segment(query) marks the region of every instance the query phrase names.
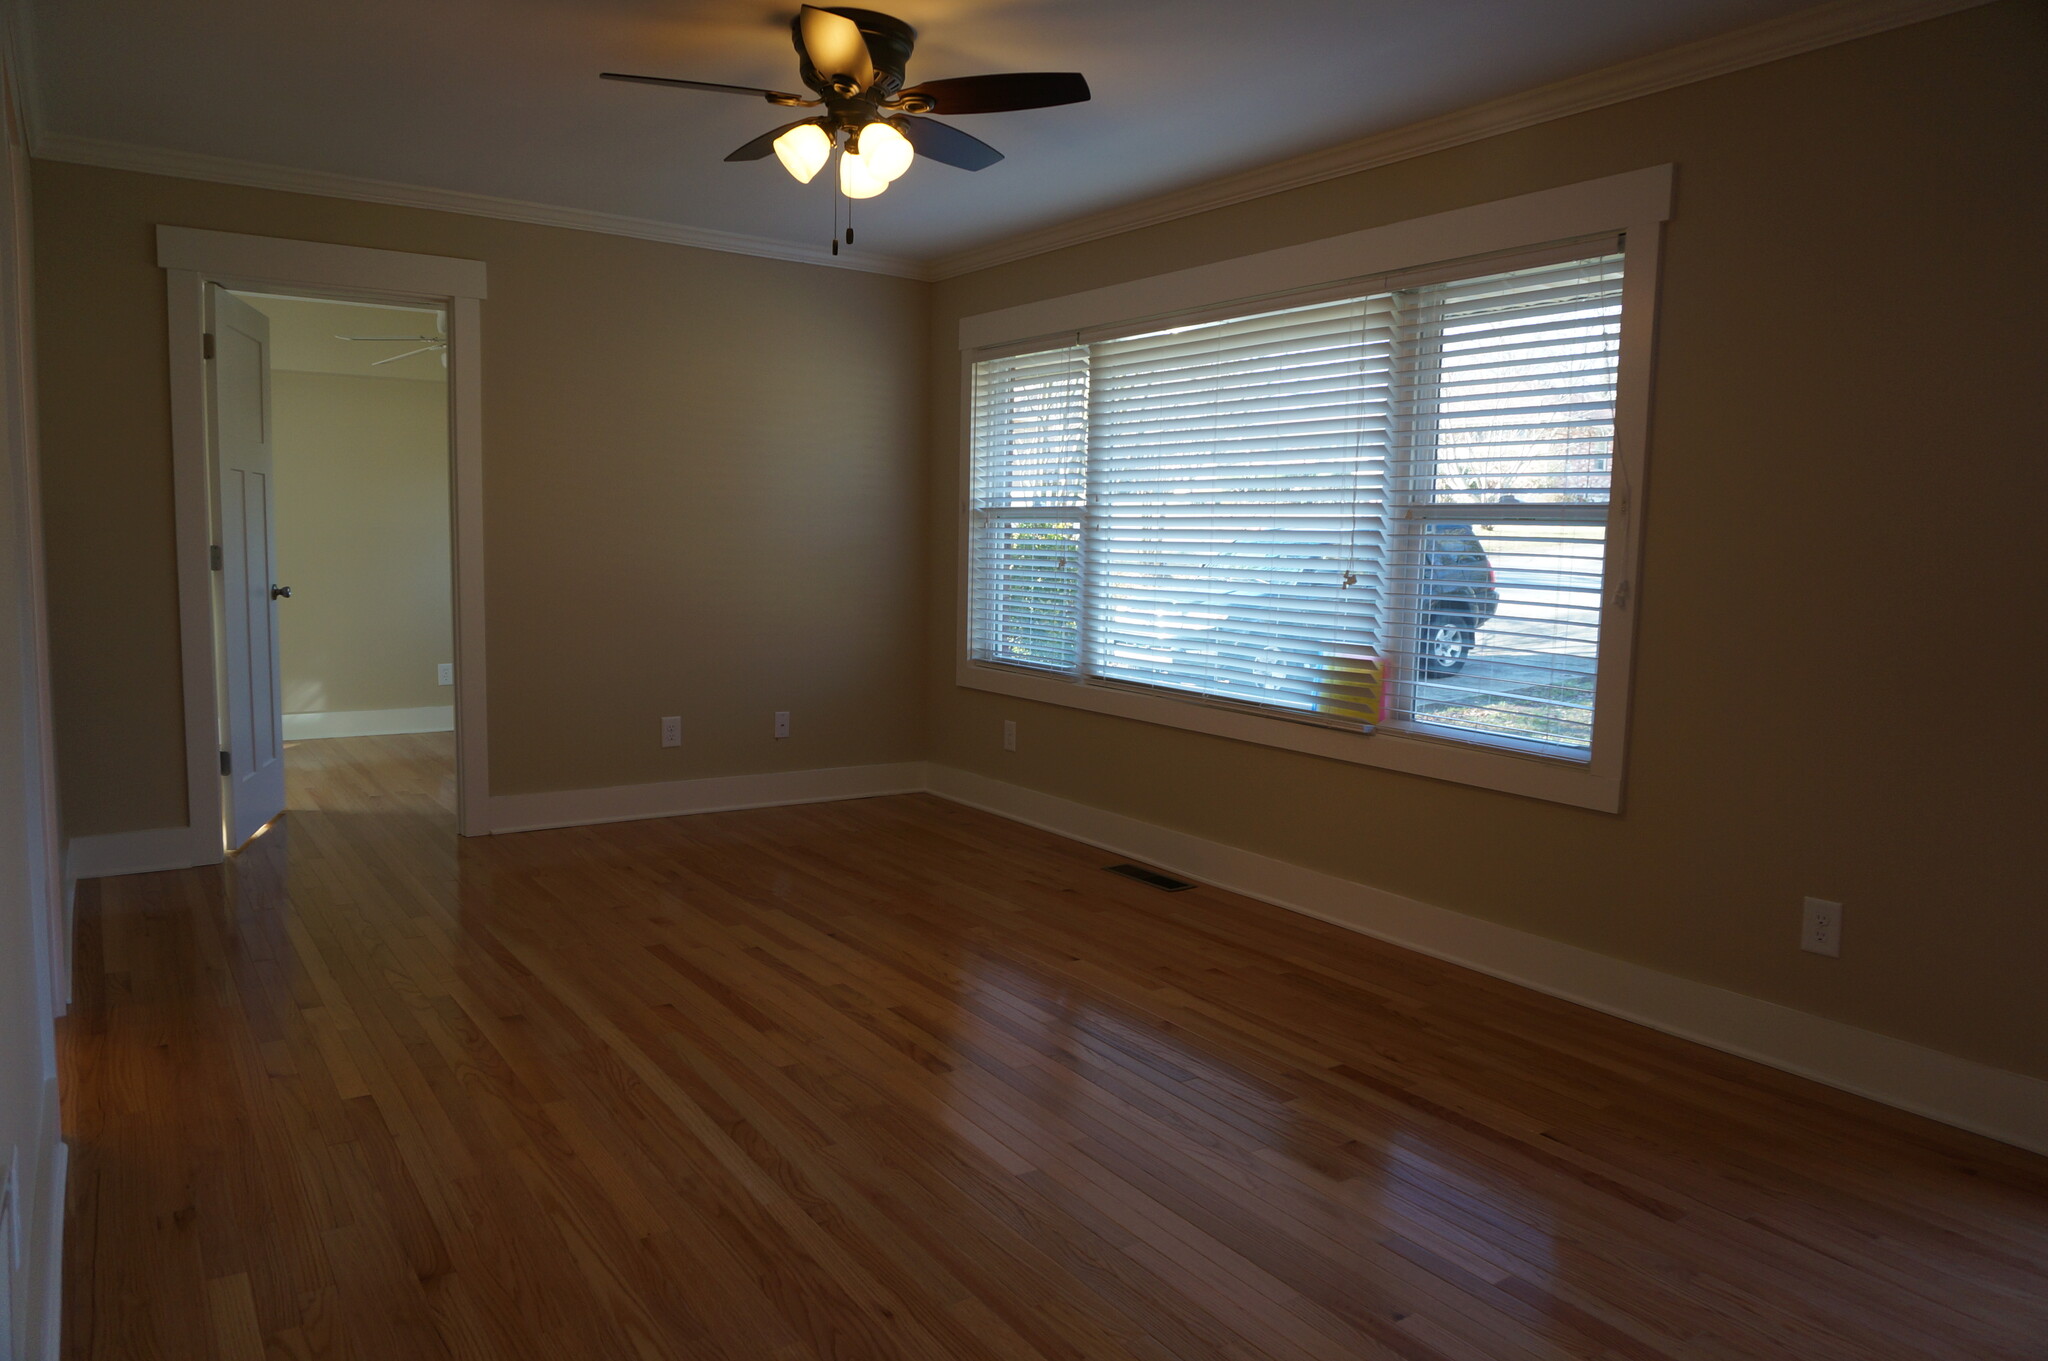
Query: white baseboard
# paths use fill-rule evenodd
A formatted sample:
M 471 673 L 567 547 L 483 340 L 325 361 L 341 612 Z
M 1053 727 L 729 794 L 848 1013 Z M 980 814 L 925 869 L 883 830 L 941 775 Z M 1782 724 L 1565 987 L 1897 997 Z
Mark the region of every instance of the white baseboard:
M 489 800 L 488 825 L 495 834 L 703 813 L 857 798 L 922 791 L 926 786 L 926 766 L 922 761 L 746 775 L 524 795 L 495 796 Z
M 455 726 L 454 709 L 452 705 L 397 709 L 297 713 L 283 715 L 283 732 L 286 740 L 392 735 L 453 731 Z
M 2032 1151 L 2048 1153 L 2048 1082 L 1999 1069 L 1860 1028 L 1666 973 L 1262 855 L 951 767 L 932 765 L 928 787 L 935 794 L 1442 959 Z
M 70 861 L 73 879 L 78 880 L 175 869 L 221 862 L 223 853 L 219 831 L 177 827 L 72 838 L 70 845 Z
M 1197 836 L 951 767 L 905 762 L 491 797 L 486 822 L 494 834 L 926 791 L 1482 972 L 2023 1148 L 2048 1154 L 2048 1082 L 1671 974 Z M 78 879 L 218 862 L 220 847 L 186 828 L 73 839 L 70 862 Z

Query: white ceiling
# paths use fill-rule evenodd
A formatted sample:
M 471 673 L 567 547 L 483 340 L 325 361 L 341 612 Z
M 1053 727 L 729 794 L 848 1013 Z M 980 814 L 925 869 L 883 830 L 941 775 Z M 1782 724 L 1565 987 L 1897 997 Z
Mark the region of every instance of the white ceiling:
M 799 187 L 772 161 L 726 165 L 723 154 L 787 117 L 762 101 L 596 80 L 600 69 L 787 89 L 798 88 L 786 23 L 795 5 L 765 0 L 376 0 L 320 5 L 244 0 L 33 0 L 28 38 L 41 139 L 90 139 L 479 194 L 822 248 L 832 232 L 829 176 Z M 1082 70 L 1096 93 L 1090 104 L 956 120 L 1010 156 L 979 174 L 921 162 L 883 197 L 857 207 L 860 246 L 921 261 L 1390 128 L 1808 7 L 1808 0 L 957 0 L 895 0 L 886 7 L 921 30 L 910 81 L 1011 70 Z

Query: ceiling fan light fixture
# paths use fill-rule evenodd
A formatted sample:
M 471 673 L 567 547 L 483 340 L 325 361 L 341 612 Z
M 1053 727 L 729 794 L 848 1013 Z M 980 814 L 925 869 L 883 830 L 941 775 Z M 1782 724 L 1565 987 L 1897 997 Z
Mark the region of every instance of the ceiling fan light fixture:
M 865 125 L 860 129 L 859 156 L 870 173 L 886 182 L 892 182 L 906 172 L 914 160 L 914 151 L 911 144 L 898 129 L 886 122 L 876 121 Z
M 774 141 L 773 148 L 783 167 L 800 183 L 809 183 L 829 160 L 834 144 L 833 139 L 818 124 L 806 122 L 789 129 Z
M 764 131 L 723 157 L 726 162 L 759 161 L 774 153 L 799 183 L 810 183 L 825 168 L 844 133 L 838 186 L 849 198 L 873 198 L 921 158 L 968 171 L 981 171 L 1003 160 L 1001 152 L 955 126 L 918 115 L 968 115 L 1054 107 L 1086 101 L 1092 96 L 1085 78 L 1075 72 L 1017 72 L 952 78 L 906 87 L 905 69 L 918 39 L 915 28 L 896 17 L 866 9 L 805 4 L 790 24 L 801 83 L 814 99 L 763 88 L 616 72 L 599 73 L 603 79 L 757 98 L 782 108 L 824 109 L 821 116 Z
M 878 196 L 888 188 L 889 180 L 875 173 L 867 158 L 857 152 L 849 150 L 841 153 L 839 171 L 840 191 L 849 199 L 865 199 Z

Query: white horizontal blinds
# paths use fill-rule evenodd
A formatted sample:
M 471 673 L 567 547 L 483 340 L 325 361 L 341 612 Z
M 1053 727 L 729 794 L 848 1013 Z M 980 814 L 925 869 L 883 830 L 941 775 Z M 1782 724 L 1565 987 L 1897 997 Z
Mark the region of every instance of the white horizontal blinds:
M 1082 556 L 1080 538 L 1086 489 L 1088 363 L 1085 347 L 1072 346 L 976 363 L 973 378 L 969 647 L 973 658 L 1073 673 L 1079 666 Z
M 1370 712 L 1353 692 L 1369 682 L 1357 661 L 1375 648 L 1392 335 L 1390 302 L 1384 295 L 1099 342 L 1090 347 L 1085 671 L 1098 682 L 1165 688 L 1224 703 L 1281 709 L 1308 720 L 1357 727 Z
M 1601 256 L 1400 291 L 1390 510 L 1394 525 L 1387 597 L 1388 639 L 1401 658 L 1387 717 L 1493 737 L 1548 743 L 1584 755 L 1591 745 L 1620 328 L 1622 255 Z

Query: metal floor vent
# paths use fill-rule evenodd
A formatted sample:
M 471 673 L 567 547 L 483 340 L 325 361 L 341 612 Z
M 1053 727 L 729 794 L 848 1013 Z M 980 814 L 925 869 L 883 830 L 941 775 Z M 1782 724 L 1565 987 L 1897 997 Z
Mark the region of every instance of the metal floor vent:
M 1133 864 L 1126 863 L 1105 867 L 1108 872 L 1120 875 L 1168 892 L 1185 891 L 1197 886 L 1193 883 L 1175 878 L 1165 874 Z

